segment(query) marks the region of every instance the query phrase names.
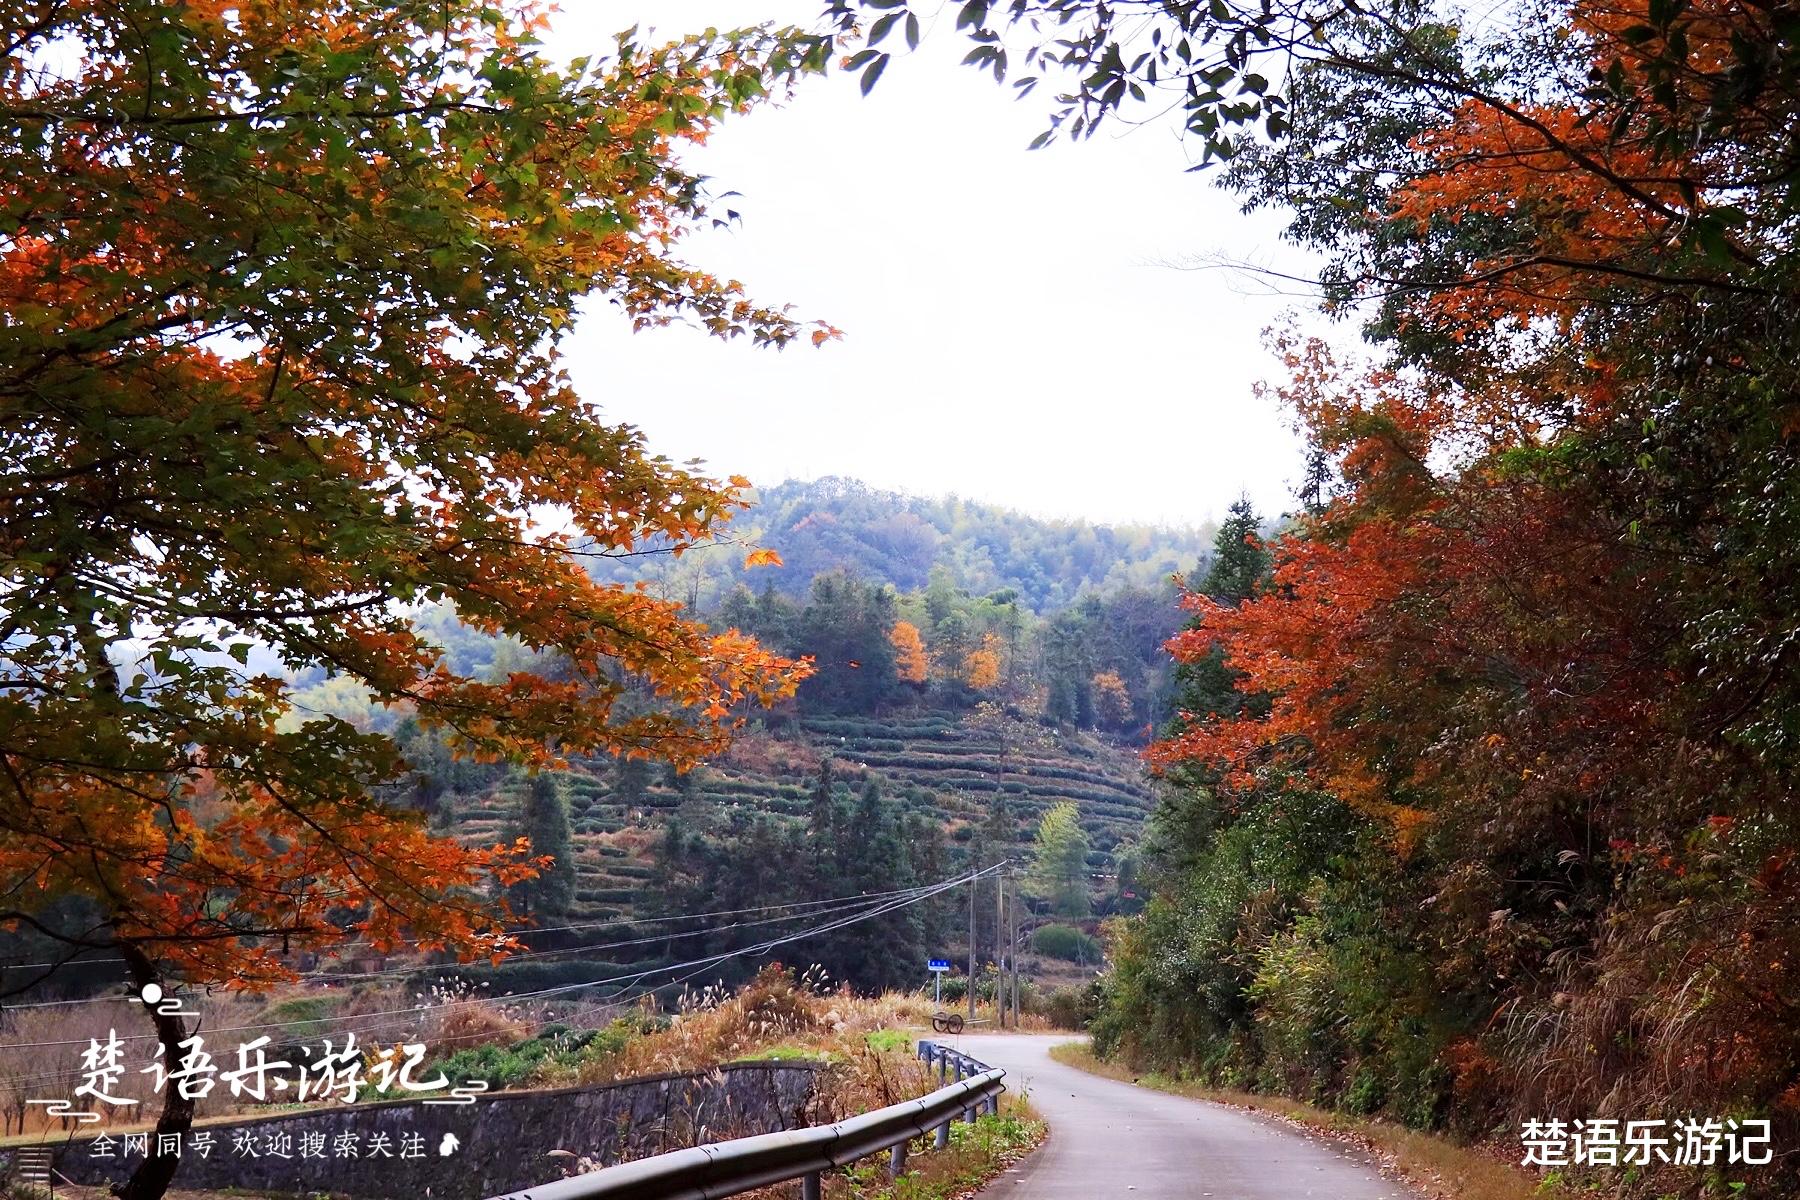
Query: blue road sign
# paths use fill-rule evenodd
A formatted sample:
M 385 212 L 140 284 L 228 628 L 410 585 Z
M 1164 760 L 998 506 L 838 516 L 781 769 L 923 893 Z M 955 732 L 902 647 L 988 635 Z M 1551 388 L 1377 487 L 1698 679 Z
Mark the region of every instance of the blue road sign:
M 929 960 L 929 970 L 936 972 L 948 972 L 951 968 L 951 963 L 946 959 L 934 959 Z

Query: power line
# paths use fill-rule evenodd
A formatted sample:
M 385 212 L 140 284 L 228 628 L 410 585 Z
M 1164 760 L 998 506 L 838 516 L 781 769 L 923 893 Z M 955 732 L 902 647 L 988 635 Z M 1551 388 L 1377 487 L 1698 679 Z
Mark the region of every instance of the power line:
M 525 992 L 468 999 L 437 1007 L 436 1011 L 498 1003 L 512 1003 L 622 982 L 629 985 L 648 976 L 695 967 L 700 970 L 745 955 L 763 955 L 776 948 L 862 922 L 920 902 L 966 883 L 972 883 L 1004 868 L 1004 864 L 997 864 L 935 884 L 913 889 L 879 905 L 827 923 L 720 954 L 615 976 L 552 986 Z M 371 1013 L 219 1027 L 211 1033 L 260 1031 L 359 1019 L 422 1014 L 426 1009 L 415 1007 Z M 11 1044 L 11 1049 L 34 1049 L 88 1044 L 87 1038 Z M 125 1035 L 120 1041 L 156 1040 L 156 1034 Z M 391 1027 L 391 1023 L 344 1031 L 349 1033 L 366 1032 Z
M 105 965 L 125 962 L 124 958 L 96 959 L 81 959 L 78 957 L 64 960 L 21 963 L 0 963 L 0 970 L 16 970 L 46 967 L 54 967 L 58 968 L 74 966 Z
M 652 968 L 644 971 L 514 995 L 475 998 L 429 1009 L 421 1007 L 377 1013 L 220 1028 L 209 1032 L 241 1032 L 259 1029 L 286 1028 L 326 1021 L 404 1015 L 417 1019 L 431 1013 L 467 1006 L 513 1002 L 581 988 L 623 983 L 605 1002 L 588 1007 L 590 1012 L 622 1007 L 647 994 L 688 981 L 715 965 L 748 954 L 764 954 L 772 949 L 908 907 L 966 883 L 975 882 L 1005 867 L 999 863 L 963 876 L 893 894 L 905 896 L 869 910 L 819 926 L 768 940 L 762 943 L 702 959 Z M 341 1031 L 348 1037 L 369 1034 L 413 1023 L 409 1021 L 387 1021 Z M 624 999 L 614 999 L 648 976 L 686 969 L 686 973 L 660 983 L 641 987 Z M 12 1085 L 65 1080 L 69 1072 L 10 1079 Z M 32 1043 L 16 1043 L 14 1048 L 33 1049 L 85 1044 L 81 1039 Z M 538 1028 L 568 1017 L 564 1015 L 553 1015 L 525 1024 L 525 1028 Z M 447 1043 L 485 1035 L 470 1034 L 449 1036 Z M 149 1040 L 156 1035 L 129 1035 L 120 1041 Z
M 716 965 L 737 957 L 766 954 L 772 949 L 867 920 L 915 904 L 966 883 L 978 880 L 1003 868 L 1005 864 L 998 864 L 964 876 L 911 890 L 917 893 L 824 925 L 771 939 L 760 944 L 682 963 L 662 966 L 608 978 L 555 986 L 534 991 L 500 996 L 475 998 L 442 1006 L 437 1011 L 472 1005 L 510 1003 L 615 983 L 625 983 L 619 992 L 627 991 L 635 983 L 649 976 L 693 967 L 686 975 L 642 989 L 640 995 L 681 983 Z M 391 1028 L 407 1022 L 383 1022 L 376 1025 L 339 1031 L 348 1035 L 367 1034 Z M 405 1014 L 418 1016 L 427 1010 L 416 1008 L 361 1015 L 371 1017 Z M 143 1040 L 154 1035 L 137 1035 L 133 1040 Z M 223 1028 L 213 1032 L 240 1031 L 235 1028 Z M 552 1018 L 535 1024 L 552 1023 Z
M 891 891 L 726 910 L 625 919 L 613 919 L 547 927 L 521 925 L 504 931 L 510 933 L 551 933 L 613 927 L 631 927 L 735 915 L 807 909 L 813 910 L 782 919 L 799 919 L 833 910 L 826 906 L 875 900 L 903 894 L 916 889 L 898 889 Z M 507 961 L 557 954 L 622 947 L 776 922 L 772 920 L 747 922 L 626 941 L 539 951 L 526 951 L 507 955 Z M 59 1000 L 18 1003 L 0 1003 L 0 1012 L 106 1002 L 137 1001 L 137 995 L 127 993 Z M 300 980 L 363 979 L 417 973 L 435 969 L 431 963 L 412 967 L 359 973 L 320 971 L 299 974 Z M 59 965 L 54 963 L 28 963 L 24 964 L 0 964 L 0 970 Z M 336 944 L 331 950 L 336 951 L 372 944 L 364 940 Z M 112 959 L 80 960 L 83 966 L 125 962 L 123 958 Z M 438 969 L 447 969 L 457 964 L 436 964 Z
M 581 989 L 621 982 L 634 982 L 651 975 L 693 967 L 704 968 L 747 955 L 763 955 L 775 948 L 861 922 L 920 902 L 965 883 L 982 878 L 1000 868 L 995 866 L 936 884 L 913 889 L 912 894 L 825 924 L 767 940 L 761 943 L 686 962 L 656 967 L 633 973 L 548 987 L 520 993 L 472 999 L 441 1006 L 446 1009 L 467 1005 L 516 1002 L 547 997 Z M 368 1016 L 383 1016 L 420 1011 L 415 1008 L 363 1015 Z M 140 1040 L 155 1035 L 139 1035 Z
M 804 913 L 793 913 L 759 919 L 673 932 L 626 940 L 514 953 L 506 956 L 505 963 L 563 955 L 631 947 L 727 932 L 733 930 L 799 920 L 877 903 L 884 898 L 903 893 L 889 892 L 876 894 Z M 317 972 L 301 975 L 303 981 L 357 980 L 453 970 L 461 964 L 423 964 L 366 972 Z
M 542 927 L 531 925 L 520 925 L 502 930 L 507 933 L 546 933 L 579 931 L 586 929 L 622 926 L 630 927 L 722 916 L 732 916 L 831 905 L 840 902 L 900 894 L 915 889 L 897 889 L 889 892 L 819 899 L 728 910 L 716 910 L 687 914 L 679 914 L 640 918 L 599 920 L 561 926 Z M 366 940 L 340 943 L 337 948 L 347 948 L 372 944 Z
M 505 928 L 499 932 L 508 934 L 570 932 L 615 926 L 629 927 L 721 916 L 786 910 L 825 905 L 857 897 L 840 897 L 737 909 L 641 918 L 612 918 L 558 926 L 540 926 L 525 924 Z M 57 967 L 116 964 L 125 962 L 124 958 L 84 959 L 75 958 L 70 960 L 17 963 L 0 963 L 0 971 L 44 967 Z M 335 944 L 331 949 L 338 950 L 371 945 L 371 941 L 363 939 Z M 271 938 L 292 935 L 245 933 L 245 938 L 264 937 Z M 885 895 L 898 893 L 874 893 L 873 895 Z

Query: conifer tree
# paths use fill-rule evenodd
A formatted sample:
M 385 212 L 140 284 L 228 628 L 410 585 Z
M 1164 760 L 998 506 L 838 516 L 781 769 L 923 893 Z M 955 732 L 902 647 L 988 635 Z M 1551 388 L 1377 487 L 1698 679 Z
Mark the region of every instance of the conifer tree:
M 532 776 L 520 804 L 515 823 L 516 832 L 530 841 L 532 855 L 547 859 L 536 877 L 514 884 L 509 893 L 514 909 L 542 923 L 545 919 L 566 916 L 574 902 L 575 875 L 571 829 L 566 799 L 555 776 L 546 772 Z

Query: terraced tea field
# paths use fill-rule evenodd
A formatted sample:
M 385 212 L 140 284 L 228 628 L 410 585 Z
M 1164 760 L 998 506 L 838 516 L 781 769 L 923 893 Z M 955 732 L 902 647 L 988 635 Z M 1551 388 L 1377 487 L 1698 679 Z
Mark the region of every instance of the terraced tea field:
M 576 764 L 560 778 L 569 802 L 577 870 L 576 901 L 568 921 L 579 924 L 631 920 L 654 874 L 653 853 L 669 815 L 684 810 L 694 823 L 736 809 L 801 820 L 807 809 L 822 758 L 830 757 L 835 778 L 856 788 L 873 775 L 891 795 L 915 791 L 939 816 L 950 844 L 966 843 L 1002 799 L 1012 819 L 1014 854 L 1022 853 L 1043 813 L 1058 802 L 1073 801 L 1092 843 L 1090 864 L 1097 873 L 1109 871 L 1116 846 L 1138 839 L 1153 798 L 1136 753 L 1084 735 L 1037 734 L 1008 741 L 993 730 L 937 714 L 891 719 L 859 718 L 805 719 L 777 733 L 755 731 L 745 735 L 727 756 L 679 779 L 660 769 L 648 769 L 626 789 L 611 759 Z M 520 801 L 524 783 L 514 782 L 485 795 L 451 799 L 455 833 L 473 843 L 499 840 Z M 557 981 L 572 965 L 558 955 L 554 963 L 515 962 L 503 969 L 508 985 Z
M 1004 795 L 1025 836 L 1046 809 L 1063 801 L 1075 801 L 1098 857 L 1122 841 L 1135 840 L 1151 806 L 1151 794 L 1136 755 L 1085 736 L 1061 736 L 1043 745 L 1006 745 L 993 731 L 934 717 L 894 723 L 868 719 L 816 719 L 802 723 L 808 739 L 822 753 L 831 753 L 839 770 L 872 772 L 899 786 L 913 785 L 933 791 L 952 831 L 961 823 L 983 821 L 996 798 Z

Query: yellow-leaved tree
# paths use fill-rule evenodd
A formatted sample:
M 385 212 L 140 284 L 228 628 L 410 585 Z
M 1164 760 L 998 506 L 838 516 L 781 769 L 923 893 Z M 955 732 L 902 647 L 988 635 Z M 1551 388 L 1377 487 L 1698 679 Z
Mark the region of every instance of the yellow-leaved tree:
M 1002 663 L 1003 643 L 996 634 L 989 633 L 984 636 L 980 647 L 970 652 L 966 657 L 964 677 L 969 687 L 977 691 L 990 691 L 999 685 L 1002 675 Z
M 895 653 L 895 668 L 897 677 L 904 682 L 922 686 L 927 680 L 929 661 L 924 641 L 917 627 L 908 621 L 896 621 L 890 633 L 890 640 Z

